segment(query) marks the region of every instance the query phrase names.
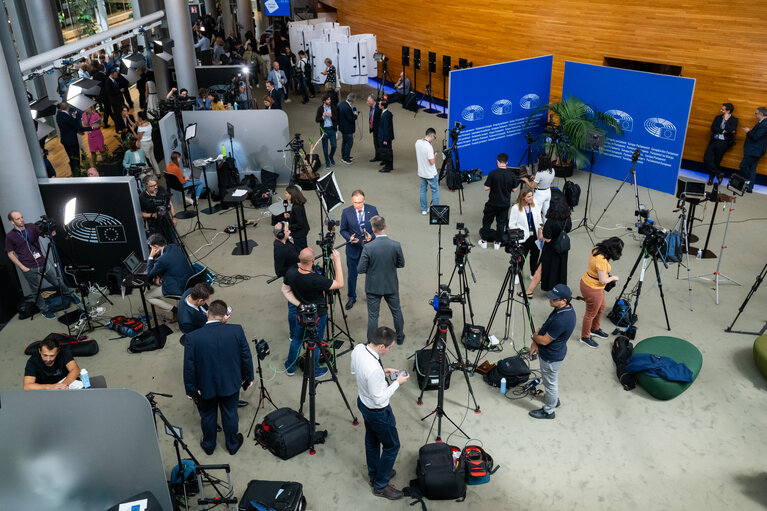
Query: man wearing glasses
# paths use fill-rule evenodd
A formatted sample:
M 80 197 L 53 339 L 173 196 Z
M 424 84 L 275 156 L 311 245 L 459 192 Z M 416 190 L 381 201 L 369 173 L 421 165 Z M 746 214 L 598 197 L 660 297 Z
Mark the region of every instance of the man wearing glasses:
M 361 257 L 363 246 L 375 238 L 370 223 L 370 219 L 379 214 L 376 207 L 365 203 L 365 195 L 363 191 L 358 189 L 352 193 L 352 206 L 345 208 L 342 212 L 341 218 L 340 233 L 349 244 L 346 248 L 346 252 L 348 279 L 348 300 L 345 307 L 349 311 L 356 301 L 356 284 L 358 272 L 357 268 Z

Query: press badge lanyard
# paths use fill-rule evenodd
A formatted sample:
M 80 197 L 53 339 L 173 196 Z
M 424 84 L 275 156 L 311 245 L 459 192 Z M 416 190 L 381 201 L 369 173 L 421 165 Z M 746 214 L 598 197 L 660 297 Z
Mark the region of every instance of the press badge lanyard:
M 41 256 L 40 252 L 32 249 L 35 248 L 31 245 L 31 241 L 29 237 L 27 229 L 25 227 L 24 232 L 24 237 L 18 229 L 14 229 L 19 237 L 25 241 L 28 250 L 35 260 L 39 259 Z
M 383 367 L 382 360 L 379 358 L 381 357 L 376 357 L 369 349 L 367 345 L 365 347 L 366 350 L 370 355 L 372 357 L 378 362 L 382 369 L 383 371 Z M 384 373 L 385 375 L 385 370 Z

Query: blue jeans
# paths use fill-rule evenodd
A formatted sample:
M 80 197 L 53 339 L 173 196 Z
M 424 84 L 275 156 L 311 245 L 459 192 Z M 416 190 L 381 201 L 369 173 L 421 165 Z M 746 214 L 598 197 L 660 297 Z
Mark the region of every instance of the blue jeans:
M 199 198 L 201 194 L 205 187 L 205 184 L 202 175 L 200 179 L 195 179 L 194 183 L 195 189 L 195 195 Z M 185 184 L 186 186 L 187 182 L 190 186 L 192 183 L 191 177 L 189 175 L 185 175 L 186 180 Z
M 341 149 L 342 159 L 347 161 L 351 158 L 350 154 L 354 141 L 354 133 L 342 133 L 342 147 Z
M 325 132 L 322 137 L 322 141 L 323 155 L 324 153 L 326 167 L 330 167 L 331 163 L 335 164 L 334 156 L 337 146 L 337 136 L 336 129 L 332 127 L 325 127 L 321 129 Z M 330 142 L 330 153 L 328 150 L 328 142 Z
M 439 176 L 437 173 L 432 179 L 421 178 L 420 195 L 420 203 L 422 211 L 428 211 L 427 192 L 427 185 L 431 189 L 432 199 L 432 205 L 439 205 Z
M 305 326 L 296 321 L 294 333 L 291 337 L 290 347 L 288 357 L 284 364 L 286 371 L 295 371 L 296 365 L 304 340 L 305 330 Z M 325 328 L 327 320 L 327 312 L 319 315 L 317 327 L 318 341 L 322 341 L 324 336 Z M 319 368 L 319 351 L 315 351 L 315 374 Z
M 295 334 L 298 323 L 298 316 L 297 307 L 291 303 L 288 303 L 289 309 L 288 317 L 289 323 L 289 331 L 291 342 Z
M 392 469 L 400 448 L 400 444 L 396 427 L 396 422 L 390 405 L 380 411 L 375 412 L 366 408 L 358 397 L 357 404 L 363 417 L 366 431 L 365 438 L 366 459 L 369 477 L 375 489 L 382 489 L 388 485 Z
M 551 413 L 555 411 L 556 406 L 558 399 L 558 373 L 564 361 L 548 362 L 540 358 L 540 366 L 542 382 L 545 390 L 545 396 L 543 410 L 547 413 Z

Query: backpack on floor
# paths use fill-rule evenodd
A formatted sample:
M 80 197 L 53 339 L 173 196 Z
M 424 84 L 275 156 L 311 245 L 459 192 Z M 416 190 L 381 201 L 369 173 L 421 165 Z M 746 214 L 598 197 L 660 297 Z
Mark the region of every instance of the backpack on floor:
M 626 365 L 633 352 L 633 345 L 627 336 L 619 335 L 613 342 L 611 352 L 612 358 L 616 366 L 616 375 L 624 390 L 632 390 L 636 385 L 636 380 L 633 374 L 626 372 Z
M 304 511 L 307 506 L 306 500 L 303 494 L 303 487 L 301 483 L 290 481 L 251 480 L 248 484 L 246 489 L 238 503 L 238 511 Z
M 423 497 L 433 500 L 450 500 L 455 499 L 459 502 L 465 500 L 466 490 L 466 465 L 460 449 L 441 442 L 437 442 L 424 445 L 420 448 L 416 469 L 417 479 L 410 481 L 410 487 L 417 487 Z
M 144 324 L 141 320 L 134 318 L 130 318 L 122 315 L 118 315 L 110 319 L 105 326 L 120 333 L 123 336 L 135 337 L 141 333 L 144 328 Z
M 306 418 L 290 408 L 285 407 L 276 410 L 266 415 L 263 422 L 255 427 L 255 439 L 257 443 L 281 459 L 286 460 L 309 449 L 310 443 L 309 432 L 310 434 L 309 422 Z M 316 430 L 314 443 L 324 443 L 328 431 L 320 431 Z
M 153 330 L 149 329 L 136 336 L 131 339 L 128 349 L 129 353 L 139 353 L 157 350 L 164 348 L 167 338 L 160 329 Z
M 608 319 L 616 326 L 623 328 L 636 324 L 639 316 L 631 313 L 631 304 L 628 299 L 618 298 L 613 307 L 607 315 Z
M 483 376 L 484 381 L 493 387 L 500 387 L 502 378 L 506 378 L 507 388 L 513 387 L 525 382 L 529 379 L 530 370 L 524 359 L 518 356 L 513 356 L 499 361 L 488 373 Z
M 493 458 L 484 450 L 482 445 L 470 444 L 467 442 L 461 454 L 466 465 L 467 481 L 467 485 L 475 485 L 484 484 L 490 481 L 490 476 L 497 471 L 499 467 L 494 465 Z
M 62 349 L 68 349 L 71 354 L 75 357 L 93 356 L 99 352 L 99 348 L 97 342 L 92 339 L 79 339 L 66 334 L 56 333 L 50 333 L 45 339 L 52 337 L 58 340 L 59 344 Z M 34 341 L 25 348 L 24 353 L 31 356 L 38 351 L 42 341 Z
M 570 207 L 572 209 L 579 204 L 581 189 L 579 185 L 571 181 L 567 181 L 564 186 L 564 192 L 566 201 Z

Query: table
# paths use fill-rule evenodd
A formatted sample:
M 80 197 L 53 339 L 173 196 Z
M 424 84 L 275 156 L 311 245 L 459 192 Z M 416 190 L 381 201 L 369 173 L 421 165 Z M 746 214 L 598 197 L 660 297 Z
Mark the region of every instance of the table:
M 257 242 L 247 239 L 246 227 L 244 215 L 244 201 L 247 200 L 252 190 L 248 187 L 241 185 L 228 190 L 226 196 L 222 199 L 224 202 L 235 203 L 235 209 L 237 217 L 237 223 L 236 227 L 240 241 L 236 244 L 236 248 L 232 251 L 232 255 L 249 255 L 253 247 L 258 246 Z

